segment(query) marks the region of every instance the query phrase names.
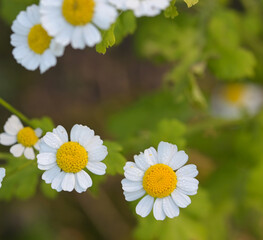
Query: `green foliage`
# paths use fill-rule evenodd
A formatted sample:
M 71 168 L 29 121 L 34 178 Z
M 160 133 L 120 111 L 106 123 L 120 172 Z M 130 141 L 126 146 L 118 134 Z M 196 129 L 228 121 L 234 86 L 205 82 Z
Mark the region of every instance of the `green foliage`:
M 11 25 L 20 11 L 25 10 L 26 10 L 26 7 L 32 4 L 38 4 L 39 1 L 37 0 L 0 0 L 1 7 L 0 10 L 0 14 L 3 19 L 9 24 Z
M 169 7 L 164 10 L 164 14 L 166 18 L 169 18 L 174 19 L 177 15 L 178 17 L 178 13 L 177 9 L 175 5 L 176 0 L 172 0 L 170 3 Z
M 35 194 L 38 181 L 40 173 L 36 165 L 36 160 L 30 160 L 23 158 L 25 157 L 15 158 L 10 154 L 6 154 L 3 156 L 0 155 L 1 158 L 6 160 L 7 162 L 5 166 L 6 170 L 6 176 L 2 183 L 2 187 L 0 193 L 0 199 L 9 200 L 14 197 L 20 199 L 27 199 L 31 197 Z
M 188 7 L 191 7 L 199 2 L 199 0 L 184 0 Z
M 30 120 L 30 124 L 35 128 L 41 128 L 43 132 L 43 136 L 46 132 L 51 131 L 52 131 L 55 126 L 54 125 L 53 120 L 52 122 L 51 118 L 47 117 L 44 117 L 40 119 L 32 119 Z
M 128 12 L 121 13 L 117 20 L 116 21 L 110 28 L 111 29 L 102 32 L 102 41 L 98 44 L 96 46 L 96 51 L 99 53 L 105 54 L 107 49 L 107 48 L 111 47 L 115 44 L 119 44 L 127 35 L 131 34 L 135 31 L 136 27 L 136 19 L 132 12 L 128 10 Z

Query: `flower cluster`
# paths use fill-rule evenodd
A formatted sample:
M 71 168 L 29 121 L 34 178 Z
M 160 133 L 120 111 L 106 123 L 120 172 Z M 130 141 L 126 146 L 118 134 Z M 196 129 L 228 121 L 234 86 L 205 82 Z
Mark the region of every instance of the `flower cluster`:
M 41 0 L 39 6 L 35 5 L 29 6 L 26 10 L 19 13 L 12 26 L 11 44 L 14 46 L 13 55 L 19 64 L 29 70 L 35 70 L 39 68 L 42 74 L 51 67 L 56 65 L 56 58 L 63 55 L 65 47 L 70 44 L 75 49 L 83 49 L 87 46 L 92 47 L 101 42 L 102 38 L 101 30 L 108 30 L 118 17 L 118 11 L 132 10 L 137 17 L 146 16 L 156 16 L 163 10 L 168 7 L 171 0 Z
M 34 160 L 37 152 L 37 160 L 38 168 L 45 171 L 41 177 L 47 184 L 51 184 L 51 188 L 59 192 L 63 190 L 70 192 L 74 190 L 79 193 L 84 192 L 92 186 L 92 179 L 87 171 L 97 175 L 105 175 L 107 166 L 102 162 L 108 154 L 107 147 L 103 145 L 103 141 L 89 127 L 77 124 L 72 127 L 69 135 L 63 126 L 59 125 L 51 132 L 47 132 L 41 139 L 42 129 L 34 129 L 28 126 L 24 127 L 17 116 L 13 115 L 7 121 L 4 126 L 4 133 L 0 133 L 0 143 L 7 146 L 11 146 L 10 151 L 14 157 L 21 157 L 23 154 L 26 159 Z M 185 208 L 191 203 L 191 199 L 187 196 L 197 194 L 198 182 L 195 178 L 198 172 L 194 164 L 183 166 L 188 160 L 188 157 L 184 151 L 178 151 L 177 146 L 166 142 L 160 142 L 157 151 L 152 147 L 139 154 L 134 156 L 135 162 L 127 162 L 124 168 L 125 179 L 121 181 L 126 201 L 133 201 L 143 197 L 137 205 L 136 209 L 136 213 L 145 218 L 153 209 L 154 217 L 158 220 L 163 220 L 167 217 L 172 218 L 179 215 L 179 208 Z M 2 181 L 5 176 L 5 169 L 0 167 L 0 188 L 2 185 Z

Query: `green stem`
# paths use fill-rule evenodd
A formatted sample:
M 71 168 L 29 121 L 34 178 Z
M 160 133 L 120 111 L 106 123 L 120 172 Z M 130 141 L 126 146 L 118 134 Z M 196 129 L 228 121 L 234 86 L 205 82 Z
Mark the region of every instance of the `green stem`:
M 0 99 L 0 105 L 1 105 L 9 111 L 14 114 L 18 117 L 25 123 L 30 126 L 32 126 L 32 124 L 31 124 L 29 119 L 27 117 L 17 110 L 3 99 L 1 97 Z

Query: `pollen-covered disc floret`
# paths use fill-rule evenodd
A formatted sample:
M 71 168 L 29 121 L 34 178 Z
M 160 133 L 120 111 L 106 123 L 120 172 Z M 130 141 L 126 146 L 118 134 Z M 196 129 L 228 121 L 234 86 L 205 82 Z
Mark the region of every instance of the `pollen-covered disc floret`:
M 124 10 L 132 10 L 137 17 L 148 16 L 148 17 L 155 16 L 160 14 L 162 10 L 166 9 L 168 7 L 171 0 L 109 0 L 109 2 L 117 7 L 117 9 Z
M 106 165 L 102 162 L 105 158 L 107 154 L 107 150 L 99 136 L 94 135 L 94 131 L 86 126 L 75 124 L 71 130 L 70 135 L 70 141 L 67 132 L 64 127 L 60 126 L 56 127 L 52 132 L 48 132 L 42 139 L 40 143 L 40 152 L 37 156 L 38 162 L 38 168 L 45 171 L 42 176 L 42 179 L 47 183 L 51 183 L 51 187 L 59 192 L 60 191 L 70 191 L 75 190 L 80 193 L 85 191 L 92 186 L 92 179 L 86 171 L 86 169 L 97 175 L 104 175 L 106 170 Z
M 20 64 L 29 70 L 35 70 L 39 67 L 41 73 L 45 72 L 49 68 L 56 65 L 56 57 L 63 55 L 64 51 L 64 47 L 56 42 L 47 32 L 43 27 L 40 22 L 40 18 L 39 7 L 35 5 L 27 7 L 26 11 L 21 11 L 18 15 L 14 21 L 12 25 L 12 31 L 14 32 L 11 36 L 11 44 L 14 46 L 13 55 L 19 64 Z
M 114 23 L 117 17 L 117 12 L 116 8 L 109 4 L 108 1 L 102 0 L 52 0 L 54 1 L 46 0 L 41 0 L 40 3 L 41 21 L 44 27 L 55 40 L 64 46 L 71 44 L 74 49 L 83 49 L 87 46 L 92 47 L 101 41 L 102 37 L 99 29 L 105 30 L 109 29 L 112 23 Z
M 76 142 L 66 142 L 57 150 L 56 159 L 58 166 L 65 172 L 72 173 L 76 173 L 80 171 L 86 167 L 88 160 L 88 154 L 85 148 L 78 143 Z
M 172 168 L 164 164 L 157 164 L 148 168 L 145 173 L 143 179 L 143 188 L 145 189 L 146 193 L 153 197 L 161 198 L 169 196 L 174 190 L 176 187 L 177 180 L 176 175 Z
M 217 117 L 220 117 L 230 119 L 237 119 L 241 117 L 245 114 L 252 116 L 259 112 L 262 106 L 263 102 L 263 91 L 261 87 L 255 84 L 241 83 L 233 83 L 224 85 L 218 87 L 212 96 L 212 105 L 211 103 L 212 109 L 212 114 Z
M 5 132 L 0 134 L 0 144 L 7 146 L 11 146 L 10 151 L 15 157 L 19 157 L 23 155 L 28 159 L 32 159 L 31 160 L 35 159 L 35 153 L 33 149 L 34 147 L 37 151 L 39 148 L 39 138 L 40 138 L 42 134 L 42 130 L 38 128 L 34 130 L 30 127 L 24 127 L 18 117 L 14 115 L 12 115 L 7 121 L 4 126 L 4 130 Z
M 197 176 L 198 172 L 195 165 L 191 164 L 183 166 L 187 161 L 188 157 L 184 151 L 177 151 L 177 146 L 166 142 L 160 142 L 158 146 L 158 152 L 152 147 L 139 154 L 134 156 L 135 163 L 131 162 L 127 162 L 124 168 L 125 179 L 122 180 L 122 187 L 124 191 L 124 196 L 127 201 L 133 201 L 143 197 L 136 206 L 136 213 L 144 218 L 153 210 L 154 217 L 158 220 L 163 220 L 167 217 L 172 218 L 179 215 L 179 207 L 184 208 L 188 206 L 191 202 L 191 199 L 187 196 L 197 194 L 198 185 L 199 181 L 194 178 Z

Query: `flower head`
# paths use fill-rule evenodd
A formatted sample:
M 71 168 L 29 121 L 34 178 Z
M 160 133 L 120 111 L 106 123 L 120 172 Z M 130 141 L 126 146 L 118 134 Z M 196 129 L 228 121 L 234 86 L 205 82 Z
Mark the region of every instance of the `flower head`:
M 50 35 L 54 37 L 58 42 L 65 46 L 71 43 L 72 47 L 78 49 L 83 49 L 87 46 L 92 47 L 102 40 L 101 34 L 98 28 L 105 30 L 108 29 L 117 17 L 117 13 L 116 9 L 104 0 L 41 0 L 40 2 L 41 22 Z
M 39 138 L 42 134 L 42 130 L 39 128 L 35 129 L 35 130 L 30 127 L 23 127 L 23 125 L 17 116 L 13 115 L 7 120 L 7 121 L 4 126 L 4 130 L 5 132 L 0 134 L 0 144 L 7 146 L 9 146 L 14 145 L 10 148 L 10 152 L 16 157 L 20 157 L 23 153 L 27 159 L 31 159 L 31 160 L 35 159 L 35 154 L 33 149 L 34 147 L 37 151 L 39 148 Z
M 42 26 L 40 22 L 40 18 L 39 7 L 35 5 L 31 6 L 27 7 L 26 11 L 20 12 L 17 17 L 14 21 L 12 25 L 12 31 L 14 32 L 11 36 L 11 43 L 14 47 L 13 54 L 18 63 L 19 63 L 27 69 L 30 70 L 35 70 L 39 67 L 41 73 L 45 72 L 49 68 L 56 65 L 56 56 L 62 56 L 64 52 L 64 47 L 56 42 L 47 32 Z
M 198 172 L 194 164 L 183 166 L 187 161 L 188 157 L 184 151 L 177 151 L 177 146 L 166 142 L 160 142 L 158 146 L 158 152 L 152 147 L 139 154 L 134 156 L 135 163 L 131 162 L 127 162 L 124 168 L 125 172 L 124 173 L 125 177 L 122 181 L 122 187 L 124 191 L 125 199 L 128 201 L 133 201 L 143 197 L 136 206 L 136 213 L 144 218 L 153 210 L 154 217 L 158 220 L 163 220 L 167 217 L 172 218 L 179 215 L 179 207 L 185 208 L 192 202 L 188 195 L 196 195 L 199 181 L 194 178 L 197 176 Z
M 109 2 L 116 6 L 118 9 L 123 10 L 132 10 L 137 17 L 146 16 L 150 17 L 151 16 L 155 16 L 161 13 L 161 11 L 167 8 L 168 7 L 171 0 L 109 0 Z
M 260 109 L 262 107 L 263 101 L 262 89 L 254 84 L 236 83 L 232 83 L 220 87 L 212 97 L 212 112 L 214 116 L 222 117 L 224 118 L 233 119 L 240 118 L 244 112 L 252 116 L 256 114 Z
M 0 168 L 0 187 L 1 189 L 3 178 L 5 177 L 6 171 L 4 168 Z
M 67 132 L 64 127 L 60 126 L 56 127 L 52 132 L 48 132 L 42 139 L 40 145 L 40 152 L 37 156 L 38 162 L 38 168 L 42 170 L 46 170 L 42 176 L 42 178 L 47 183 L 51 183 L 51 187 L 59 192 L 60 191 L 71 191 L 74 189 L 80 193 L 85 191 L 92 186 L 92 180 L 88 173 L 85 170 L 86 168 L 93 173 L 99 175 L 105 174 L 106 166 L 105 164 L 101 162 L 107 155 L 107 147 L 103 145 L 103 141 L 99 137 L 94 135 L 94 131 L 86 126 L 75 124 L 71 130 L 70 135 L 70 142 Z

